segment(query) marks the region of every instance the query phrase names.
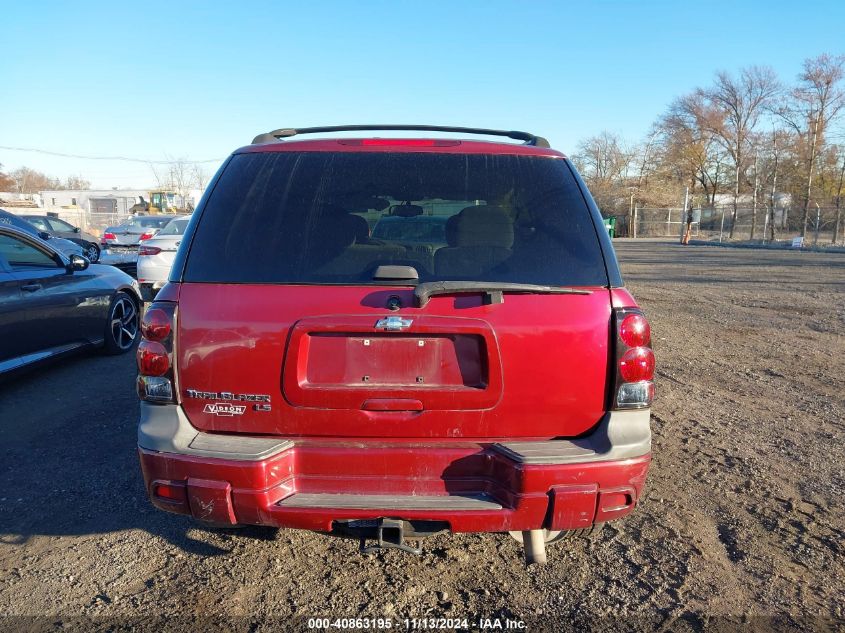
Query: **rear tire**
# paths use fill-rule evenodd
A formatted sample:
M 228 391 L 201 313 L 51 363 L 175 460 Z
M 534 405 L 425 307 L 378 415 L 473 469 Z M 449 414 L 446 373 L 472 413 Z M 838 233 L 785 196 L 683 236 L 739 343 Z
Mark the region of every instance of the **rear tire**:
M 139 307 L 133 299 L 126 292 L 118 291 L 112 301 L 109 310 L 104 335 L 105 339 L 104 350 L 106 354 L 114 355 L 126 353 L 133 347 L 138 338 L 140 317 Z

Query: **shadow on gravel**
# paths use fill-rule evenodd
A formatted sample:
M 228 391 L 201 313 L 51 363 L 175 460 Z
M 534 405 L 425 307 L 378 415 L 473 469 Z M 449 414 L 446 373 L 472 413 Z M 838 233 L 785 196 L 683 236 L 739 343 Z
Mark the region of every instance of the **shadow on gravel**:
M 25 544 L 34 536 L 59 537 L 93 535 L 137 529 L 144 530 L 191 554 L 210 556 L 227 554 L 228 550 L 202 540 L 213 531 L 183 516 L 164 513 L 152 507 L 146 496 L 136 450 L 138 403 L 134 385 L 135 375 L 134 353 L 110 358 L 93 354 L 75 356 L 4 380 L 0 385 L 0 542 L 11 546 Z M 239 536 L 273 539 L 274 531 L 251 527 L 237 530 Z

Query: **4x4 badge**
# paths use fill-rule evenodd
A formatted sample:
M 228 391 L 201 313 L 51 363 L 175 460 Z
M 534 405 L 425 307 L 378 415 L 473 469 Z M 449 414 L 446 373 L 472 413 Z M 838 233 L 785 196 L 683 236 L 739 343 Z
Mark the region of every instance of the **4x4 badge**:
M 412 319 L 407 319 L 397 316 L 390 316 L 379 319 L 376 323 L 374 328 L 378 329 L 384 329 L 390 331 L 397 331 L 409 328 L 412 322 Z
M 228 416 L 241 415 L 245 412 L 246 408 L 245 406 L 226 403 L 205 404 L 204 411 L 206 413 L 212 413 L 218 416 Z

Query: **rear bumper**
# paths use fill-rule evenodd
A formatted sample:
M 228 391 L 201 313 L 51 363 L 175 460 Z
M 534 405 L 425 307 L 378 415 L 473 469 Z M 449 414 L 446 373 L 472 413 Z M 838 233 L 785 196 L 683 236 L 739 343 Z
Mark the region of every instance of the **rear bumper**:
M 158 292 L 167 282 L 171 265 L 160 265 L 160 263 L 154 260 L 157 256 L 139 256 L 137 262 L 137 276 L 144 300 L 149 301 L 154 300 Z
M 137 265 L 139 281 L 147 282 L 154 285 L 158 288 L 162 287 L 168 279 L 172 262 L 165 263 L 153 261 L 157 256 L 139 256 Z
M 393 442 L 309 439 L 286 440 L 201 434 L 188 424 L 179 407 L 143 405 L 139 435 L 139 453 L 146 486 L 154 506 L 218 524 L 253 524 L 330 531 L 334 521 L 381 518 L 446 521 L 454 532 L 581 529 L 626 515 L 634 508 L 640 498 L 650 460 L 649 412 L 645 411 L 608 414 L 589 437 L 574 441 L 554 440 L 546 442 Z

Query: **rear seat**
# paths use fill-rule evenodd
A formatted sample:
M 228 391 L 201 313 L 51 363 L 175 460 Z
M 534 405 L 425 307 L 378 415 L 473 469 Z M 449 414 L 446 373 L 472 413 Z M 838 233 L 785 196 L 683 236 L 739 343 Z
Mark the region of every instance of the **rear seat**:
M 466 207 L 446 223 L 446 236 L 449 246 L 437 250 L 434 256 L 435 274 L 439 277 L 469 279 L 478 277 L 511 257 L 514 238 L 513 224 L 507 213 L 498 206 L 483 205 Z
M 327 241 L 340 247 L 336 255 L 315 270 L 315 274 L 359 278 L 363 273 L 374 266 L 377 262 L 382 263 L 404 258 L 406 251 L 404 247 L 397 245 L 377 243 L 369 238 L 369 231 L 363 227 L 362 222 L 366 225 L 366 220 L 353 214 L 343 214 L 339 216 L 328 218 L 318 234 L 324 234 Z

